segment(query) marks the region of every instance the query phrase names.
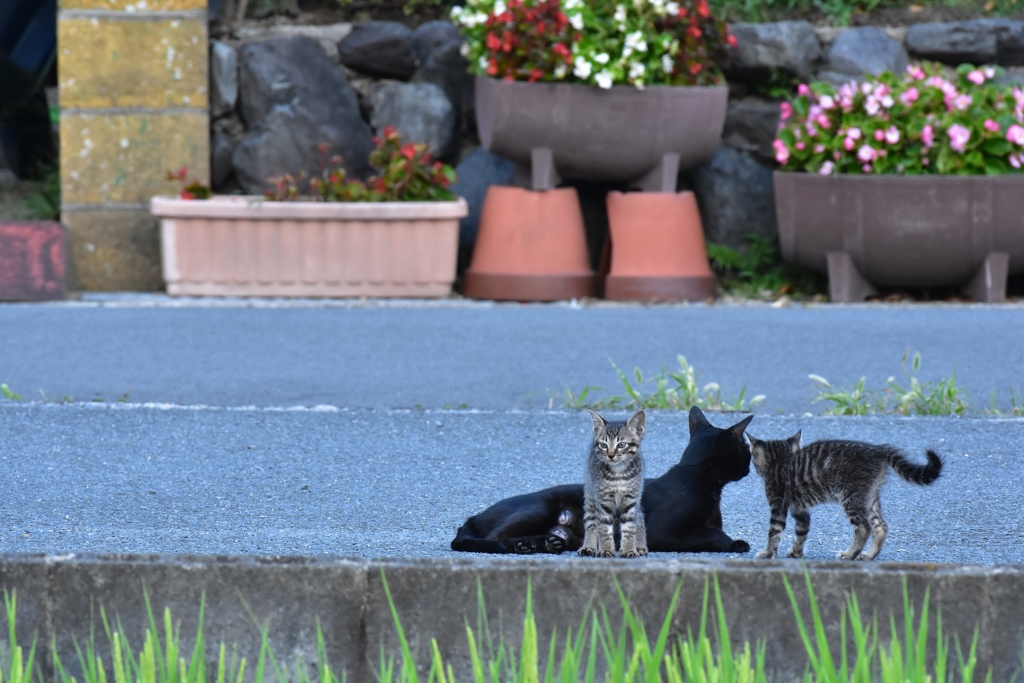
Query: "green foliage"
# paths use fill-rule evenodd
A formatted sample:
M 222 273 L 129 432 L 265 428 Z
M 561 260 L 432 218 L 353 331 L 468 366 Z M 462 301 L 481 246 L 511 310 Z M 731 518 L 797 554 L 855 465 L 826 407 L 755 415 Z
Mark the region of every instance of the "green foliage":
M 0 394 L 2 394 L 3 398 L 9 400 L 20 401 L 22 397 L 17 393 L 10 389 L 6 383 L 0 383 Z
M 32 181 L 33 192 L 22 200 L 22 208 L 33 218 L 44 220 L 58 220 L 60 215 L 61 190 L 59 169 L 51 168 L 45 171 L 41 180 Z
M 824 291 L 823 277 L 800 267 L 780 262 L 775 239 L 751 233 L 747 235 L 748 247 L 744 253 L 725 245 L 707 243 L 709 262 L 718 275 L 720 286 L 725 292 L 748 298 L 756 298 L 768 293 L 773 296 L 787 294 L 805 296 L 810 296 Z
M 829 640 L 808 571 L 805 566 L 804 575 L 811 615 L 810 628 L 805 620 L 795 593 L 786 575 L 782 577 L 809 662 L 804 681 L 819 683 L 943 683 L 954 680 L 949 674 L 949 642 L 942 629 L 941 611 L 936 616 L 934 655 L 929 652 L 931 617 L 929 611 L 930 589 L 926 589 L 918 618 L 909 597 L 906 578 L 903 579 L 903 637 L 896 625 L 894 615 L 890 612 L 890 639 L 888 645 L 881 643 L 877 617 L 867 620 L 861 612 L 855 593 L 848 593 L 840 614 L 839 661 L 834 660 L 832 653 L 836 651 L 835 642 Z M 978 631 L 976 627 L 967 657 L 962 654 L 959 638 L 955 638 L 959 675 L 954 678 L 962 683 L 972 683 L 977 665 Z M 992 675 L 990 670 L 985 678 L 986 683 L 991 683 Z M 853 648 L 849 648 L 848 629 L 852 636 Z
M 457 197 L 447 188 L 456 178 L 455 169 L 439 161 L 433 161 L 424 143 L 403 143 L 396 129 L 389 126 L 384 129 L 382 137 L 374 137 L 376 147 L 370 155 L 369 162 L 379 173 L 365 182 L 347 177 L 339 156 L 326 159 L 327 145 L 319 146 L 322 157 L 320 174 L 309 181 L 309 195 L 302 195 L 299 182 L 304 178 L 304 173 L 297 179 L 288 174 L 269 180 L 274 188 L 265 192 L 267 199 L 278 201 L 298 200 L 336 202 L 429 201 L 452 201 Z
M 765 397 L 760 395 L 745 401 L 745 386 L 734 401 L 723 400 L 720 386 L 714 381 L 699 387 L 696 370 L 689 364 L 684 356 L 680 355 L 676 357 L 679 364 L 678 370 L 670 371 L 663 369 L 651 377 L 645 377 L 639 367 L 635 367 L 631 377 L 610 361 L 626 393 L 619 395 L 609 395 L 594 399 L 592 395 L 605 389 L 594 386 L 587 386 L 577 394 L 567 387 L 564 391 L 562 406 L 577 409 L 653 409 L 686 411 L 695 405 L 703 409 L 737 411 L 746 410 L 763 402 Z
M 957 385 L 955 369 L 951 377 L 932 382 L 921 382 L 916 375 L 920 367 L 921 357 L 919 352 L 914 352 L 911 363 L 911 370 L 907 370 L 908 349 L 901 358 L 901 368 L 907 381 L 906 385 L 899 383 L 893 376 L 887 379 L 885 388 L 878 393 L 865 389 L 865 378 L 861 378 L 851 389 L 836 388 L 820 375 L 809 376 L 818 386 L 818 393 L 813 402 L 825 402 L 833 404 L 824 414 L 839 415 L 863 415 L 875 413 L 887 413 L 901 415 L 966 415 L 970 410 L 969 400 L 965 388 Z

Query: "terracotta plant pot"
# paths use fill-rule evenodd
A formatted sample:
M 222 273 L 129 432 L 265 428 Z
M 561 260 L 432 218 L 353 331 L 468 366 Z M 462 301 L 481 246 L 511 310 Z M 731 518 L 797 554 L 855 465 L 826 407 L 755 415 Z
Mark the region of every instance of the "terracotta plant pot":
M 807 173 L 775 172 L 774 177 L 775 199 L 782 256 L 787 260 L 828 274 L 832 301 L 859 301 L 874 292 L 874 287 L 959 287 L 977 301 L 1004 301 L 1007 275 L 1024 271 L 1024 176 L 858 175 L 821 176 Z
M 305 297 L 439 297 L 449 296 L 456 272 L 459 219 L 467 214 L 466 201 L 442 202 L 325 203 L 321 202 L 275 202 L 256 197 L 215 197 L 209 200 L 188 201 L 167 197 L 152 198 L 151 213 L 161 218 L 163 272 L 170 295 L 203 295 Z
M 58 222 L 46 221 L 0 222 L 0 301 L 32 301 L 62 299 L 65 295 L 65 276 L 66 242 L 64 229 Z
M 720 141 L 726 113 L 728 93 L 727 87 L 681 87 L 651 86 L 641 90 L 629 84 L 606 89 L 580 84 L 509 82 L 478 76 L 476 83 L 476 116 L 481 143 L 488 151 L 516 162 L 520 181 L 540 190 L 557 186 L 559 177 L 591 181 L 624 182 L 643 189 L 674 192 L 678 171 L 696 167 L 711 159 Z
M 594 274 L 590 268 L 583 220 L 576 189 L 568 188 L 538 192 L 512 187 L 491 186 L 488 190 L 482 210 L 478 233 L 471 263 L 465 275 L 465 295 L 485 299 L 550 301 L 593 296 Z
M 697 301 L 714 298 L 716 291 L 715 280 L 709 265 L 701 220 L 695 196 L 692 192 L 670 193 L 624 193 L 612 191 L 607 197 L 611 251 L 611 266 L 605 285 L 605 298 L 612 300 L 662 301 Z

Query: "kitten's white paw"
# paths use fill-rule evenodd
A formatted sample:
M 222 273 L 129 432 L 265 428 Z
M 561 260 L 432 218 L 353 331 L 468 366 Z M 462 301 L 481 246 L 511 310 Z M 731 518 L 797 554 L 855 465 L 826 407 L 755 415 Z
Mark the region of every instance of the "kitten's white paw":
M 755 557 L 756 560 L 773 559 L 775 554 L 768 551 L 762 551 L 757 553 Z
M 856 559 L 859 553 L 842 552 L 837 555 L 837 559 L 842 560 L 851 560 Z
M 804 556 L 803 551 L 791 551 L 786 556 L 792 559 L 802 559 Z

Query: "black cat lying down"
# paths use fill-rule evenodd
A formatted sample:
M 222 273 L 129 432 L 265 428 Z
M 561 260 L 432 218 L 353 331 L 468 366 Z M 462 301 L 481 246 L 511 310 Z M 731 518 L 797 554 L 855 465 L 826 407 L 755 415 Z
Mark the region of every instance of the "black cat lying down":
M 701 410 L 695 407 L 689 413 L 690 440 L 679 462 L 660 477 L 645 480 L 641 504 L 645 519 L 648 548 L 653 552 L 749 552 L 749 544 L 742 540 L 733 540 L 723 531 L 720 506 L 721 492 L 726 484 L 740 480 L 750 472 L 751 453 L 742 435 L 753 415 L 724 430 L 710 424 Z M 458 531 L 450 547 L 456 551 L 495 553 L 558 553 L 577 550 L 583 543 L 583 485 L 575 484 L 558 486 L 501 500 L 482 512 L 469 518 Z

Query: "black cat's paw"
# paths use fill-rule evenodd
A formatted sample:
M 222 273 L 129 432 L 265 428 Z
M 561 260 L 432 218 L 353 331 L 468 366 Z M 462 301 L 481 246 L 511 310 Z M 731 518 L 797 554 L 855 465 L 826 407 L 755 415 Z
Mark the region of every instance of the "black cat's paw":
M 513 544 L 514 551 L 519 554 L 531 554 L 536 552 L 536 545 L 533 539 L 517 539 Z
M 615 552 L 607 550 L 598 550 L 596 553 L 596 557 L 601 558 L 611 558 L 615 557 Z
M 593 557 L 596 555 L 596 551 L 593 549 L 585 547 L 581 547 L 578 551 L 578 555 L 582 557 Z
M 544 548 L 546 553 L 559 554 L 567 548 L 564 539 L 554 535 L 548 535 L 544 542 Z
M 751 549 L 749 544 L 745 541 L 740 539 L 736 539 L 731 543 L 730 548 L 730 552 L 739 553 L 748 553 Z

